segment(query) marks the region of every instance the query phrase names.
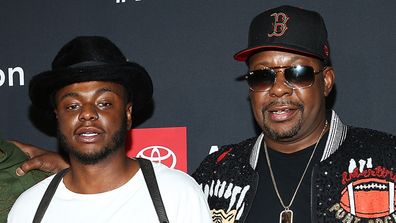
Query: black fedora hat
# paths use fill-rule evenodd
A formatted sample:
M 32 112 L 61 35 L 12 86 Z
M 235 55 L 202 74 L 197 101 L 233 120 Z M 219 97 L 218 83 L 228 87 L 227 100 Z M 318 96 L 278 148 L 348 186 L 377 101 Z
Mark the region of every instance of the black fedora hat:
M 153 91 L 152 81 L 146 70 L 138 64 L 133 62 L 129 62 L 115 44 L 106 38 L 98 36 L 81 36 L 74 39 L 61 48 L 52 63 L 52 70 L 38 74 L 31 79 L 29 86 L 29 95 L 33 105 L 41 109 L 48 111 L 53 109 L 53 96 L 56 91 L 68 85 L 79 82 L 98 81 L 111 81 L 123 85 L 128 91 L 135 112 L 143 108 L 145 104 L 151 100 Z

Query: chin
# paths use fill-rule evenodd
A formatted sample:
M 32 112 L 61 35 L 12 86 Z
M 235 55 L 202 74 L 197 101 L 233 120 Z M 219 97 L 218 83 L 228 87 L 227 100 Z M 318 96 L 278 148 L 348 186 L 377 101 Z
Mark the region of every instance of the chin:
M 278 128 L 276 128 L 270 124 L 271 125 L 264 124 L 263 129 L 264 134 L 269 137 L 275 140 L 284 139 L 289 139 L 294 137 L 297 135 L 301 128 L 301 123 L 298 123 L 291 126 L 286 126 Z
M 69 154 L 77 159 L 81 163 L 87 165 L 93 165 L 98 163 L 104 160 L 110 156 L 112 154 L 113 154 L 119 150 L 115 147 L 104 147 L 98 151 L 88 152 L 82 152 L 74 150 L 75 151 L 71 150 L 70 149 Z

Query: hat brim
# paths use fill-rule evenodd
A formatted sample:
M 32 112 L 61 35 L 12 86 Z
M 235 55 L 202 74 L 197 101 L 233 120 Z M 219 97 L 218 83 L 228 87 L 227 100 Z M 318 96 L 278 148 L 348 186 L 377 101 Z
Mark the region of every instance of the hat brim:
M 29 96 L 32 102 L 32 104 L 41 109 L 52 112 L 53 108 L 52 98 L 54 93 L 61 88 L 74 83 L 93 81 L 108 81 L 117 83 L 123 85 L 127 90 L 131 97 L 135 113 L 151 100 L 153 91 L 152 81 L 146 70 L 141 66 L 135 63 L 128 62 L 122 64 L 91 66 L 76 68 L 71 68 L 59 70 L 46 71 L 34 76 L 30 82 L 29 89 Z
M 313 57 L 320 59 L 323 59 L 319 56 L 304 49 L 299 49 L 295 47 L 290 47 L 275 45 L 266 45 L 264 46 L 258 46 L 245 49 L 238 52 L 234 55 L 234 59 L 241 62 L 246 61 L 254 54 L 255 54 L 261 51 L 272 50 L 276 50 L 290 52 Z

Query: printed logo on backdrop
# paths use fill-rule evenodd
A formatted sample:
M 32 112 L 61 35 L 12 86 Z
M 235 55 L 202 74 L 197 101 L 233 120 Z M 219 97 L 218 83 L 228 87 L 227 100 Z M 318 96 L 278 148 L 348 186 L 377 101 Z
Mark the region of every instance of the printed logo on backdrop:
M 20 67 L 15 67 L 13 68 L 7 68 L 7 70 L 0 69 L 0 86 L 11 86 L 9 87 L 16 86 L 23 86 L 25 82 L 24 79 L 24 70 Z
M 166 147 L 162 146 L 154 145 L 156 146 L 150 146 L 142 149 L 136 156 L 137 157 L 148 159 L 155 162 L 163 163 L 170 167 L 171 168 L 175 168 L 177 162 L 177 158 L 174 152 L 170 149 Z
M 186 127 L 171 127 L 167 128 L 152 128 L 132 129 L 129 133 L 129 135 L 126 148 L 128 157 L 139 157 L 148 159 L 152 161 L 161 163 L 171 168 L 178 169 L 187 172 L 187 148 Z

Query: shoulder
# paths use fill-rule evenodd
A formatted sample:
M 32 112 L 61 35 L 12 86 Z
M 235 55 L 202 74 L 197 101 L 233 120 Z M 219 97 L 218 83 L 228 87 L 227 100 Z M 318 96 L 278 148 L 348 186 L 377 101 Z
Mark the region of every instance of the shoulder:
M 176 169 L 172 169 L 160 163 L 152 162 L 155 174 L 159 185 L 161 189 L 164 188 L 168 188 L 172 190 L 176 188 L 198 188 L 198 186 L 195 180 L 190 176 L 186 173 L 182 171 Z
M 0 139 L 0 152 L 1 150 L 4 154 L 4 158 L 0 161 L 0 169 L 4 169 L 3 168 L 12 166 L 20 163 L 28 159 L 28 156 L 24 153 L 15 145 L 7 141 L 3 140 Z
M 395 147 L 396 149 L 396 136 L 383 132 L 371 129 L 356 127 L 348 126 L 348 130 L 347 135 L 344 141 L 341 146 L 344 149 L 340 150 L 345 152 L 349 151 L 355 153 L 372 154 L 378 153 L 377 156 L 385 152 L 389 152 L 393 153 L 396 152 Z
M 53 179 L 54 175 L 52 175 L 39 182 L 21 194 L 18 198 L 15 204 L 20 203 L 18 202 L 33 201 L 37 201 L 37 199 L 40 199 L 41 201 L 41 198 L 48 186 L 52 179 Z
M 351 126 L 348 126 L 346 136 L 344 140 L 337 151 L 332 155 L 333 159 L 349 159 L 352 157 L 356 159 L 360 159 L 366 157 L 382 157 L 386 156 L 392 159 L 396 159 L 396 136 L 383 132 L 371 129 Z
M 19 222 L 19 220 L 15 221 L 13 220 L 15 219 L 19 219 L 22 217 L 28 219 L 33 219 L 33 216 L 49 184 L 54 176 L 54 175 L 51 176 L 46 178 L 30 188 L 21 194 L 16 201 L 12 207 L 12 208 L 9 214 L 9 218 L 10 222 Z M 25 213 L 23 215 L 19 214 L 21 213 Z
M 171 216 L 178 216 L 177 219 L 185 219 L 180 222 L 210 222 L 210 216 L 208 204 L 202 190 L 194 179 L 187 174 L 179 170 L 171 169 L 164 165 L 159 163 L 153 163 L 153 166 L 161 193 L 161 195 L 169 211 Z M 180 208 L 188 208 L 193 211 L 180 213 Z
M 255 143 L 257 139 L 257 137 L 253 137 L 242 141 L 238 143 L 234 144 L 223 145 L 219 150 L 213 153 L 208 155 L 202 162 L 200 166 L 201 167 L 207 165 L 211 163 L 215 163 L 224 162 L 230 159 L 240 158 L 243 157 L 243 158 L 250 157 L 251 152 Z
M 348 132 L 347 139 L 348 139 L 357 143 L 366 144 L 373 144 L 373 143 L 386 146 L 396 146 L 396 136 L 395 136 L 391 134 L 371 129 L 358 127 L 348 126 Z
M 396 159 L 396 136 L 383 132 L 371 129 L 348 126 L 348 130 L 347 135 L 338 152 L 334 154 L 341 160 L 343 159 L 347 159 L 347 162 L 351 158 L 358 160 L 362 159 L 364 160 L 369 157 L 376 161 L 384 164 L 388 163 L 393 166 L 392 162 Z
M 203 161 L 201 164 L 202 165 L 206 163 L 220 162 L 225 161 L 229 158 L 234 157 L 243 157 L 250 156 L 251 151 L 257 139 L 257 137 L 253 137 L 240 142 L 235 144 L 230 144 L 221 146 L 221 147 L 218 151 L 208 155 Z
M 222 174 L 221 171 L 223 170 L 229 172 L 236 168 L 239 169 L 240 166 L 244 166 L 248 164 L 253 147 L 258 137 L 254 137 L 242 141 L 238 143 L 234 144 L 223 145 L 218 151 L 213 153 L 209 155 L 202 161 L 200 165 L 192 175 L 194 179 L 200 182 L 204 179 L 212 178 L 208 175 L 217 174 Z

